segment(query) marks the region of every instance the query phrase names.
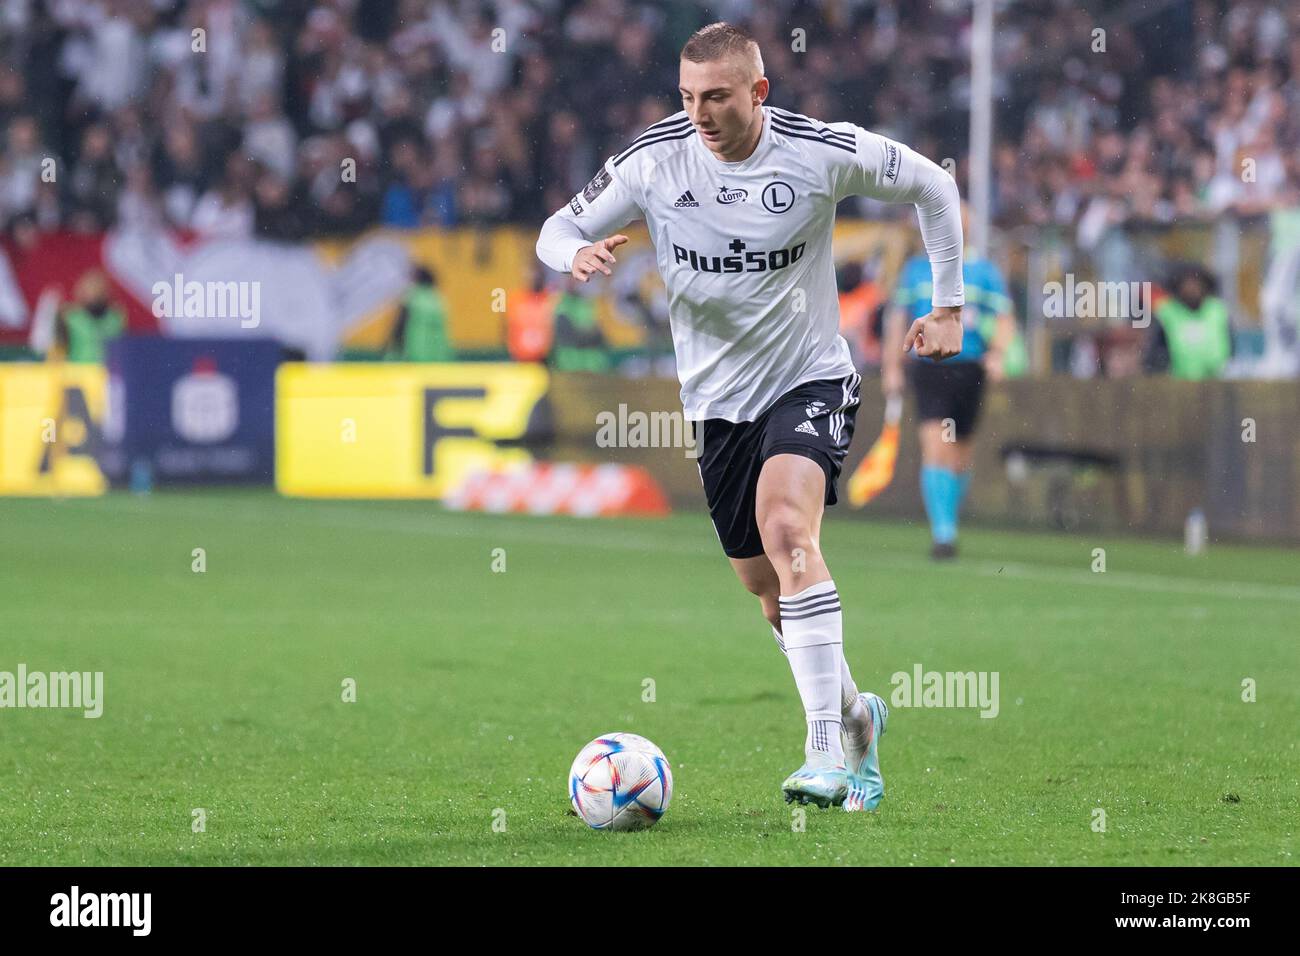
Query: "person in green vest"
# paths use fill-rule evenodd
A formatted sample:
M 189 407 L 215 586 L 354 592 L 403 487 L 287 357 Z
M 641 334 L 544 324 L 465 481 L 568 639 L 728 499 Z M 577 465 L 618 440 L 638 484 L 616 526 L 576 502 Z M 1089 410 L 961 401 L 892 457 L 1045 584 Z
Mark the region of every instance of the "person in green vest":
M 597 306 L 595 298 L 578 294 L 575 280 L 570 279 L 555 308 L 553 345 L 549 358 L 550 366 L 559 371 L 579 371 L 608 372 L 613 365 L 597 320 Z
M 405 296 L 389 339 L 389 354 L 407 362 L 455 362 L 456 356 L 447 332 L 447 311 L 444 298 L 438 287 L 435 273 L 424 267 L 416 267 L 413 272 L 413 282 Z
M 65 349 L 67 362 L 81 364 L 103 364 L 107 343 L 123 334 L 125 327 L 125 313 L 111 301 L 107 281 L 101 272 L 93 271 L 87 273 L 78 281 L 73 301 L 60 314 L 57 327 L 58 337 Z
M 1231 356 L 1231 332 L 1227 305 L 1214 294 L 1214 279 L 1201 267 L 1193 265 L 1179 270 L 1172 284 L 1172 293 L 1156 307 L 1153 331 L 1144 362 L 1147 371 L 1160 372 L 1166 371 L 1174 378 L 1200 380 L 1221 375 Z

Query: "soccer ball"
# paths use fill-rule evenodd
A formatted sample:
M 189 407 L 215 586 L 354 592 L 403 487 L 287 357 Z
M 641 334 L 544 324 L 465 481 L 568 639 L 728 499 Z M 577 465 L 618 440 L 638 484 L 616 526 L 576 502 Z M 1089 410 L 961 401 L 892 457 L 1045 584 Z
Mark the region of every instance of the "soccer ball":
M 576 757 L 570 770 L 569 793 L 576 814 L 592 828 L 624 831 L 651 827 L 667 809 L 672 795 L 673 779 L 667 758 L 657 746 L 643 737 L 629 733 L 611 733 L 602 735 L 585 746 Z

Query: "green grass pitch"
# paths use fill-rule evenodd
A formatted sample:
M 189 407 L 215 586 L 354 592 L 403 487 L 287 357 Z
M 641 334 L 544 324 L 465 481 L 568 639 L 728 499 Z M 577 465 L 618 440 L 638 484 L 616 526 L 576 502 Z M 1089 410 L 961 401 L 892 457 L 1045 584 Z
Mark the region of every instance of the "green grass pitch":
M 931 566 L 922 525 L 826 518 L 822 545 L 845 605 L 846 651 L 860 686 L 891 696 L 890 675 L 913 669 L 999 672 L 1000 712 L 894 707 L 881 752 L 888 793 L 878 814 L 808 810 L 802 831 L 778 786 L 802 760 L 803 719 L 792 679 L 754 600 L 736 582 L 702 511 L 651 522 L 447 514 L 431 503 L 300 502 L 257 491 L 56 501 L 0 500 L 0 669 L 104 671 L 104 715 L 96 720 L 68 710 L 0 709 L 0 864 L 590 864 L 1145 865 L 1296 864 L 1300 805 L 1300 627 L 1300 562 L 1295 551 L 1214 545 L 1203 558 L 1186 558 L 1178 543 L 1088 534 L 1065 536 L 967 529 L 959 563 Z M 662 746 L 674 767 L 676 790 L 666 817 L 648 833 L 592 832 L 570 813 L 565 784 L 572 756 L 599 732 L 639 732 Z M 1092 572 L 1093 548 L 1105 548 L 1106 572 Z M 357 702 L 342 701 L 344 679 L 356 680 Z M 192 571 L 193 549 L 205 549 L 206 572 Z M 1257 701 L 1242 702 L 1243 680 L 1256 682 Z M 206 831 L 192 832 L 194 809 L 206 811 Z M 505 573 L 492 571 L 495 548 L 505 549 Z M 654 680 L 654 702 L 642 701 L 646 678 Z

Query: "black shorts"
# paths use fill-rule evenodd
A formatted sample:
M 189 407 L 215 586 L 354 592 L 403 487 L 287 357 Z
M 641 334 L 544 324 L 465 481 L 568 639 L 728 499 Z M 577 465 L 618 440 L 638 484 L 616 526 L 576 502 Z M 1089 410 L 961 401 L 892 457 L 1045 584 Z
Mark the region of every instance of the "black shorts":
M 981 362 L 969 361 L 943 363 L 910 361 L 909 373 L 917 400 L 919 417 L 923 421 L 953 419 L 956 438 L 966 438 L 974 431 L 980 412 L 984 381 L 984 371 Z
M 836 484 L 852 437 L 860 395 L 860 376 L 855 373 L 841 379 L 826 379 L 804 383 L 784 394 L 753 422 L 733 423 L 719 418 L 695 423 L 699 470 L 714 527 L 725 553 L 731 558 L 748 558 L 764 553 L 756 518 L 756 491 L 762 464 L 774 454 L 797 453 L 818 463 L 825 474 L 825 503 L 832 506 L 837 500 Z

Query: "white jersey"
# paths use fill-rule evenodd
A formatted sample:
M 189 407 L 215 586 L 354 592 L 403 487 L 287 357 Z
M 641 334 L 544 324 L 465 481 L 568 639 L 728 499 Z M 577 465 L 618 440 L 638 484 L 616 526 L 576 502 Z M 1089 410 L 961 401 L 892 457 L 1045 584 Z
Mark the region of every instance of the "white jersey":
M 556 271 L 569 272 L 577 251 L 639 217 L 646 222 L 666 288 L 684 413 L 689 420 L 720 418 L 734 422 L 753 421 L 786 391 L 811 380 L 845 377 L 854 371 L 848 346 L 839 333 L 838 293 L 831 244 L 836 203 L 852 194 L 915 204 L 933 273 L 934 306 L 963 305 L 961 253 L 963 247 L 957 187 L 952 178 L 932 162 L 902 145 L 850 123 L 828 123 L 763 105 L 763 128 L 755 151 L 737 164 L 720 161 L 700 138 L 684 110 L 648 128 L 622 152 L 609 158 L 590 184 L 544 224 L 537 245 L 538 258 Z

